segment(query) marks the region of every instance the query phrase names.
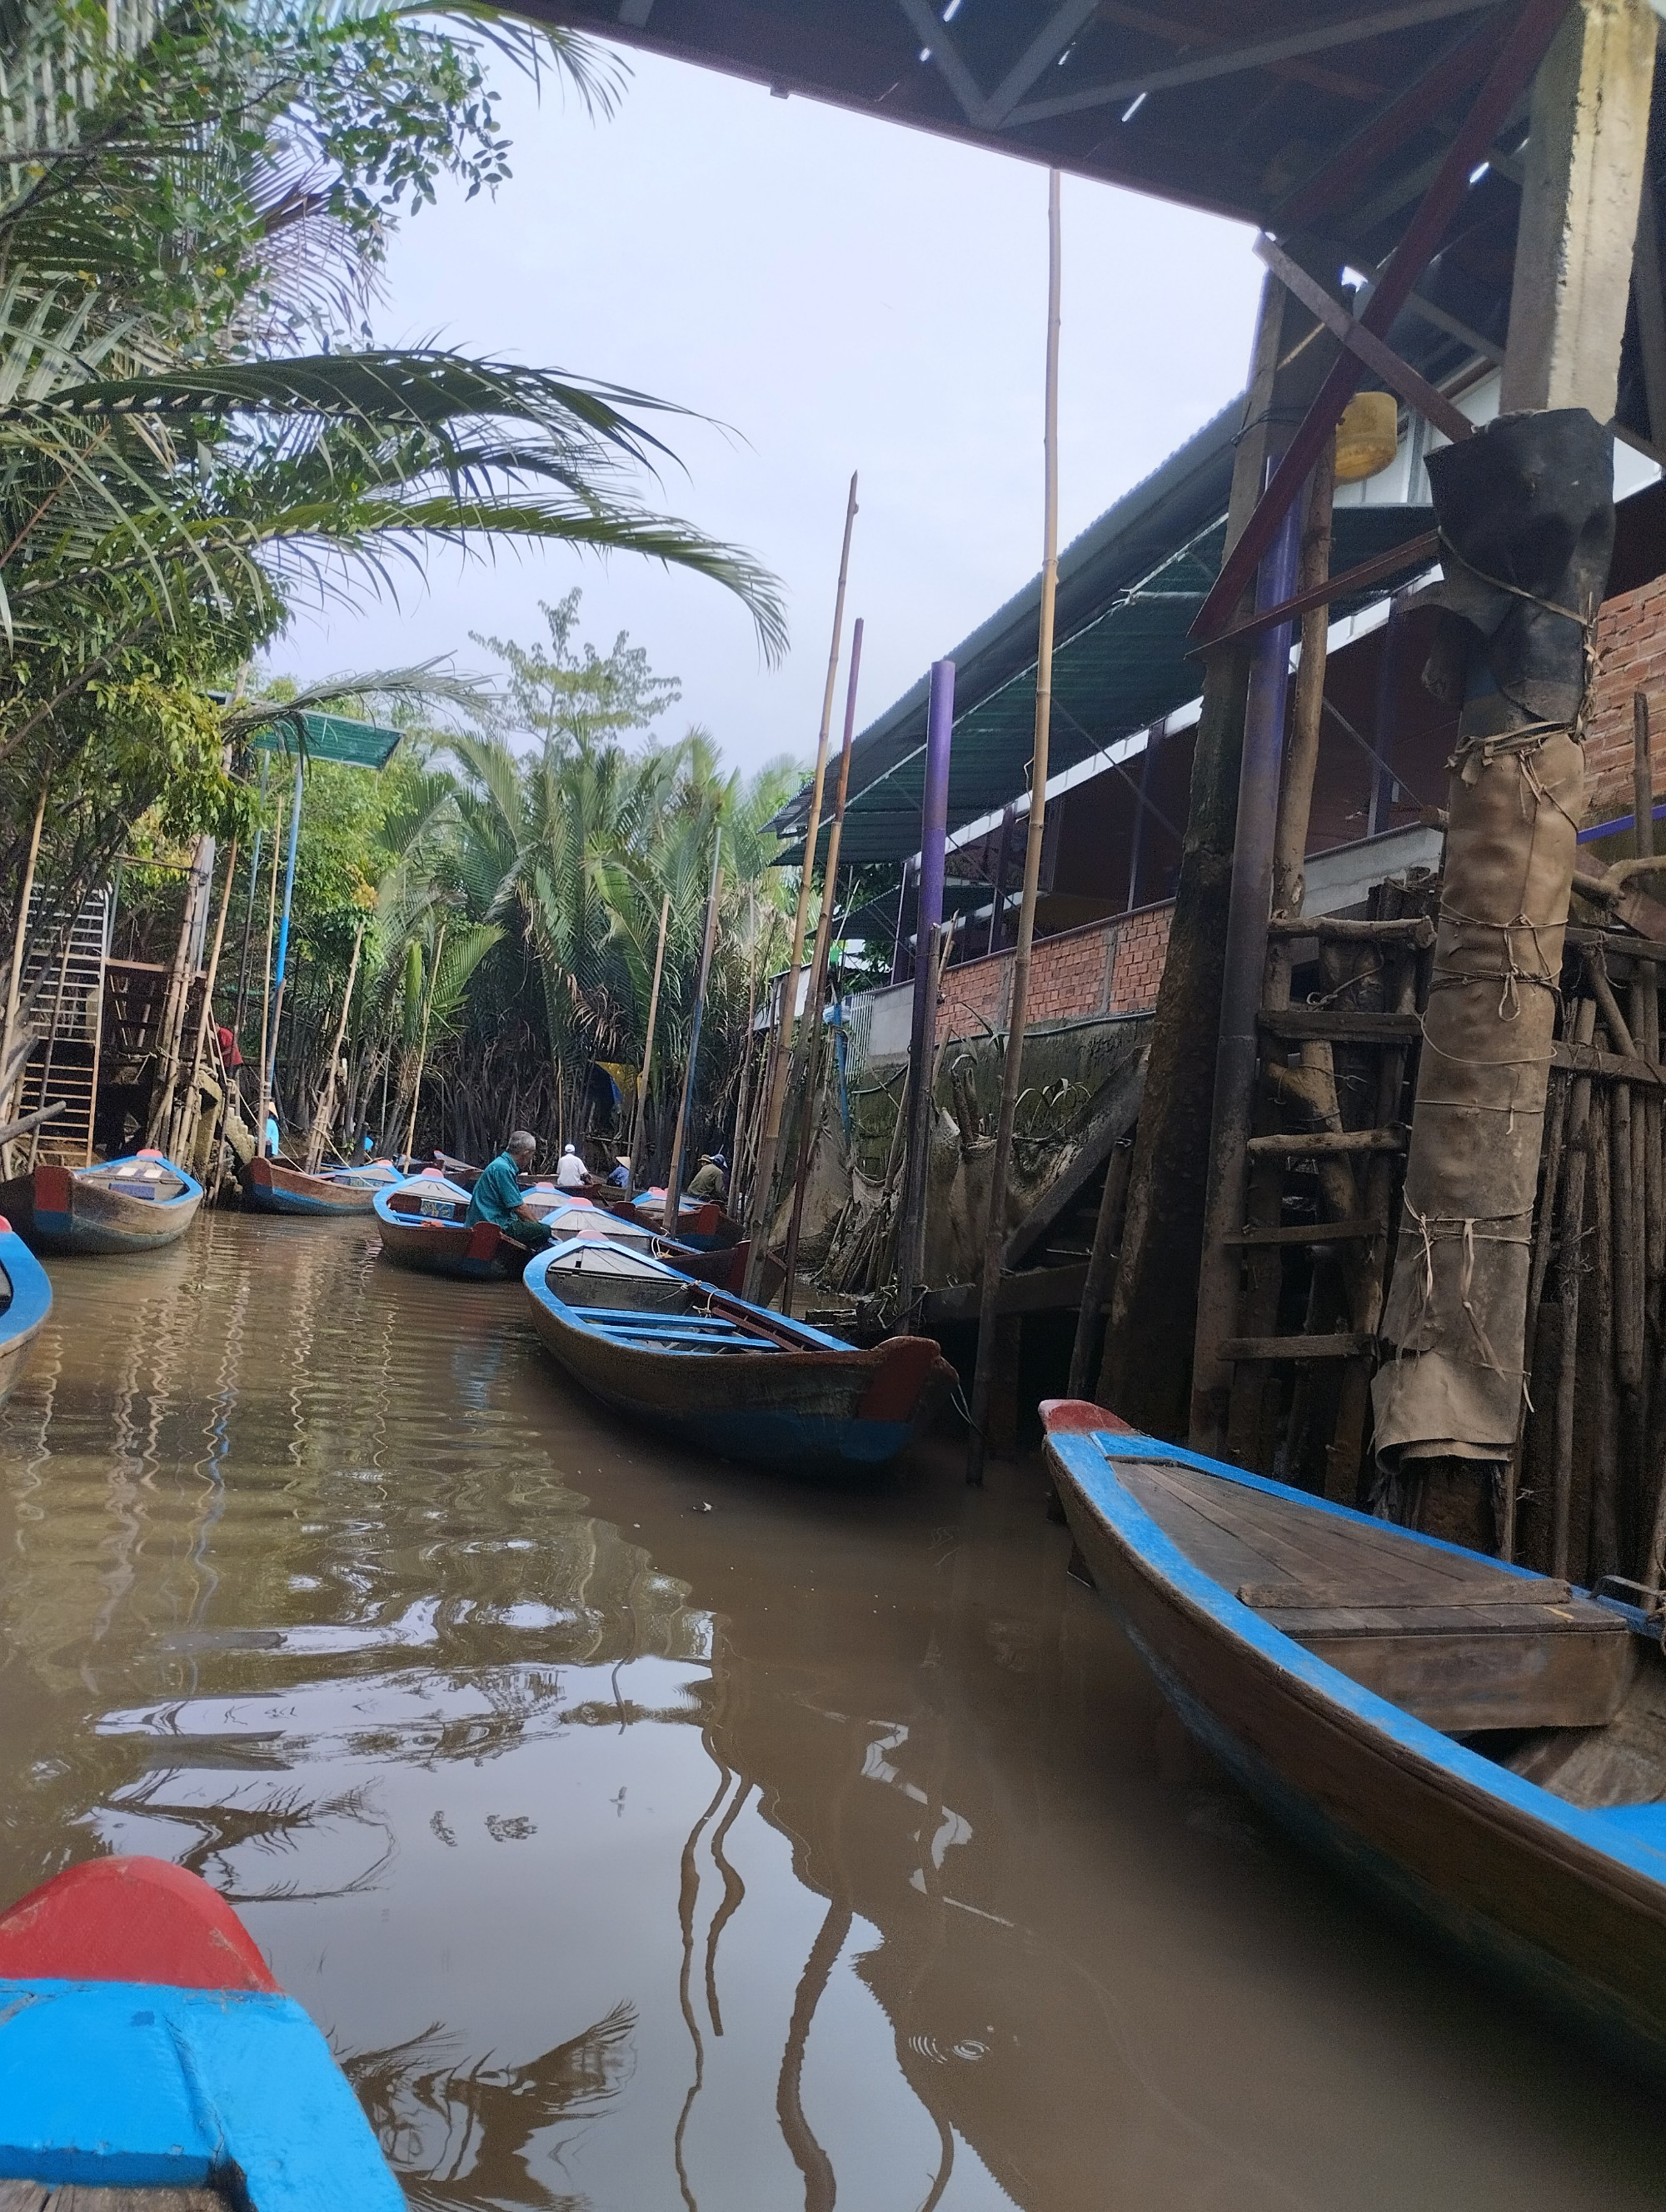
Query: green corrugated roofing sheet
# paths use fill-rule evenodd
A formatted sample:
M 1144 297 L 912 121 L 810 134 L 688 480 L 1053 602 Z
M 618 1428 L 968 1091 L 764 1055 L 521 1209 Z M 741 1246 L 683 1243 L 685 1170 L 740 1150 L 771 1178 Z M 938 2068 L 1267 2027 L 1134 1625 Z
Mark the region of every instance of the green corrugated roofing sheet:
M 307 757 L 378 769 L 384 767 L 399 742 L 400 732 L 347 717 L 305 710 L 299 714 L 264 726 L 251 741 L 256 749 L 291 753 L 302 750 Z M 295 726 L 298 720 L 302 735 L 298 747 Z
M 1055 775 L 1187 703 L 1201 690 L 1201 663 L 1189 656 L 1189 629 L 1219 568 L 1238 403 L 1235 403 L 1079 538 L 1061 559 L 1049 767 Z M 1033 745 L 1038 576 L 948 655 L 957 662 L 957 707 L 951 762 L 948 819 L 950 833 L 1024 795 Z M 919 850 L 927 686 L 923 679 L 860 735 L 854 747 L 841 857 L 852 865 L 899 861 Z M 1427 507 L 1340 507 L 1335 514 L 1334 566 L 1341 570 L 1428 531 L 1433 520 Z M 800 857 L 808 812 L 808 786 L 775 817 L 789 862 Z M 1332 607 L 1339 616 L 1383 595 L 1380 587 Z

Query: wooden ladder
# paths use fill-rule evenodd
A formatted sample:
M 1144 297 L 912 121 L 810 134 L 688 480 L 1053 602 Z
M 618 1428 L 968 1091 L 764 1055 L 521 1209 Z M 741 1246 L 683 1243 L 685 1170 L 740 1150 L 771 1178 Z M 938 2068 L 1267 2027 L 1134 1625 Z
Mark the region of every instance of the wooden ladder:
M 22 975 L 22 997 L 27 1005 L 38 984 L 27 1024 L 39 1041 L 22 1076 L 19 1109 L 24 1115 L 61 1099 L 66 1110 L 35 1132 L 30 1141 L 30 1165 L 40 1161 L 75 1168 L 91 1164 L 100 1054 L 103 989 L 110 927 L 110 891 L 104 886 L 88 895 L 66 931 L 55 927 L 37 890 L 32 899 L 29 930 L 32 946 Z
M 1235 1326 L 1221 1350 L 1233 1370 L 1226 1455 L 1347 1504 L 1358 1498 L 1369 1425 L 1370 1393 L 1403 1182 L 1410 1099 L 1434 933 L 1430 892 L 1388 882 L 1373 890 L 1369 919 L 1296 918 L 1274 922 L 1259 1024 L 1262 1043 L 1256 1132 L 1249 1138 L 1246 1221 L 1230 1240 L 1244 1252 Z M 1316 967 L 1317 987 L 1301 1001 L 1292 995 L 1292 973 L 1306 977 Z

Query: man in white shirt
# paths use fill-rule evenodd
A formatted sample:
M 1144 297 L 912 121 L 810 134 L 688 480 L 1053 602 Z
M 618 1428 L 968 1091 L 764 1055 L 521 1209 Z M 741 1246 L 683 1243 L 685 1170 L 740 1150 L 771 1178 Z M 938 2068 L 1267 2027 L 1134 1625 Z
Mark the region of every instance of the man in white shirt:
M 590 1178 L 574 1146 L 570 1143 L 564 1146 L 555 1175 L 556 1187 L 564 1191 L 582 1191 L 588 1187 Z

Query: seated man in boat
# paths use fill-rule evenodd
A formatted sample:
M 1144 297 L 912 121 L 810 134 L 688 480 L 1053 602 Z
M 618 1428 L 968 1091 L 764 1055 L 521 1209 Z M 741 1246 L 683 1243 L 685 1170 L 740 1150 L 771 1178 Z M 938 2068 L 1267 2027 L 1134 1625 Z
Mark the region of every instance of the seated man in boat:
M 564 1146 L 556 1170 L 555 1179 L 557 1188 L 565 1191 L 582 1191 L 588 1187 L 591 1178 L 575 1146 L 569 1142 Z
M 471 1194 L 465 1221 L 471 1226 L 482 1221 L 489 1222 L 508 1237 L 534 1250 L 550 1242 L 551 1230 L 523 1204 L 520 1177 L 530 1171 L 537 1152 L 537 1140 L 530 1132 L 518 1129 L 510 1135 L 504 1151 L 481 1170 Z
M 687 1197 L 703 1202 L 714 1201 L 721 1206 L 727 1196 L 726 1159 L 722 1152 L 702 1154 L 700 1166 L 687 1185 L 686 1193 Z

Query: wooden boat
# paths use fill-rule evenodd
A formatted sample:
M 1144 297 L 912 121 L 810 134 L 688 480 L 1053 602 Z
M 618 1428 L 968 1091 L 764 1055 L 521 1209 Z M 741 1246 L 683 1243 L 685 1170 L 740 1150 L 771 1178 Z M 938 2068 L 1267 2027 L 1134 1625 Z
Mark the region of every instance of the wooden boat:
M 402 2212 L 405 2199 L 323 2034 L 276 1982 L 235 1911 L 194 1874 L 154 1858 L 107 1856 L 70 1868 L 0 1916 L 0 2197 L 18 2212 L 83 2200 L 79 2191 L 119 2190 L 130 2212 Z
M 373 1208 L 379 1225 L 382 1257 L 416 1271 L 467 1280 L 503 1280 L 518 1277 L 530 1255 L 529 1248 L 508 1237 L 489 1222 L 466 1223 L 471 1193 L 432 1166 L 373 1195 Z
M 717 1201 L 696 1200 L 684 1193 L 679 1200 L 676 1234 L 679 1242 L 701 1247 L 736 1244 L 745 1234 L 741 1224 L 731 1218 Z M 656 1186 L 637 1194 L 631 1203 L 632 1211 L 641 1219 L 665 1233 L 666 1188 Z
M 26 1364 L 31 1346 L 50 1311 L 52 1298 L 50 1281 L 38 1261 L 5 1219 L 0 1217 L 0 1405 L 3 1403 Z
M 244 1202 L 254 1211 L 315 1218 L 370 1212 L 376 1191 L 392 1188 L 403 1179 L 390 1161 L 380 1160 L 313 1175 L 279 1158 L 256 1156 L 243 1170 Z
M 922 1431 L 952 1373 L 929 1340 L 895 1337 L 868 1351 L 689 1279 L 666 1261 L 599 1239 L 574 1239 L 540 1253 L 522 1277 L 538 1336 L 569 1374 L 605 1402 L 689 1443 L 730 1456 L 779 1467 L 879 1468 L 888 1462 Z
M 581 1195 L 557 1191 L 552 1184 L 532 1186 L 524 1194 L 524 1202 L 544 1222 L 556 1243 L 579 1237 L 598 1238 L 663 1259 L 680 1273 L 737 1293 L 743 1288 L 750 1243 L 702 1249 L 664 1237 L 640 1218 L 598 1206 Z
M 0 1210 L 33 1250 L 62 1254 L 126 1254 L 158 1249 L 179 1238 L 195 1218 L 204 1197 L 201 1185 L 184 1170 L 155 1151 L 143 1152 L 80 1170 L 41 1162 L 23 1176 L 0 1183 Z
M 1074 1536 L 1097 1583 L 1185 1725 L 1282 1822 L 1480 1960 L 1573 2016 L 1632 2063 L 1666 2061 L 1666 1670 L 1659 1616 L 1390 1525 L 1133 1431 L 1100 1407 L 1062 1401 L 1043 1407 L 1049 1464 Z

